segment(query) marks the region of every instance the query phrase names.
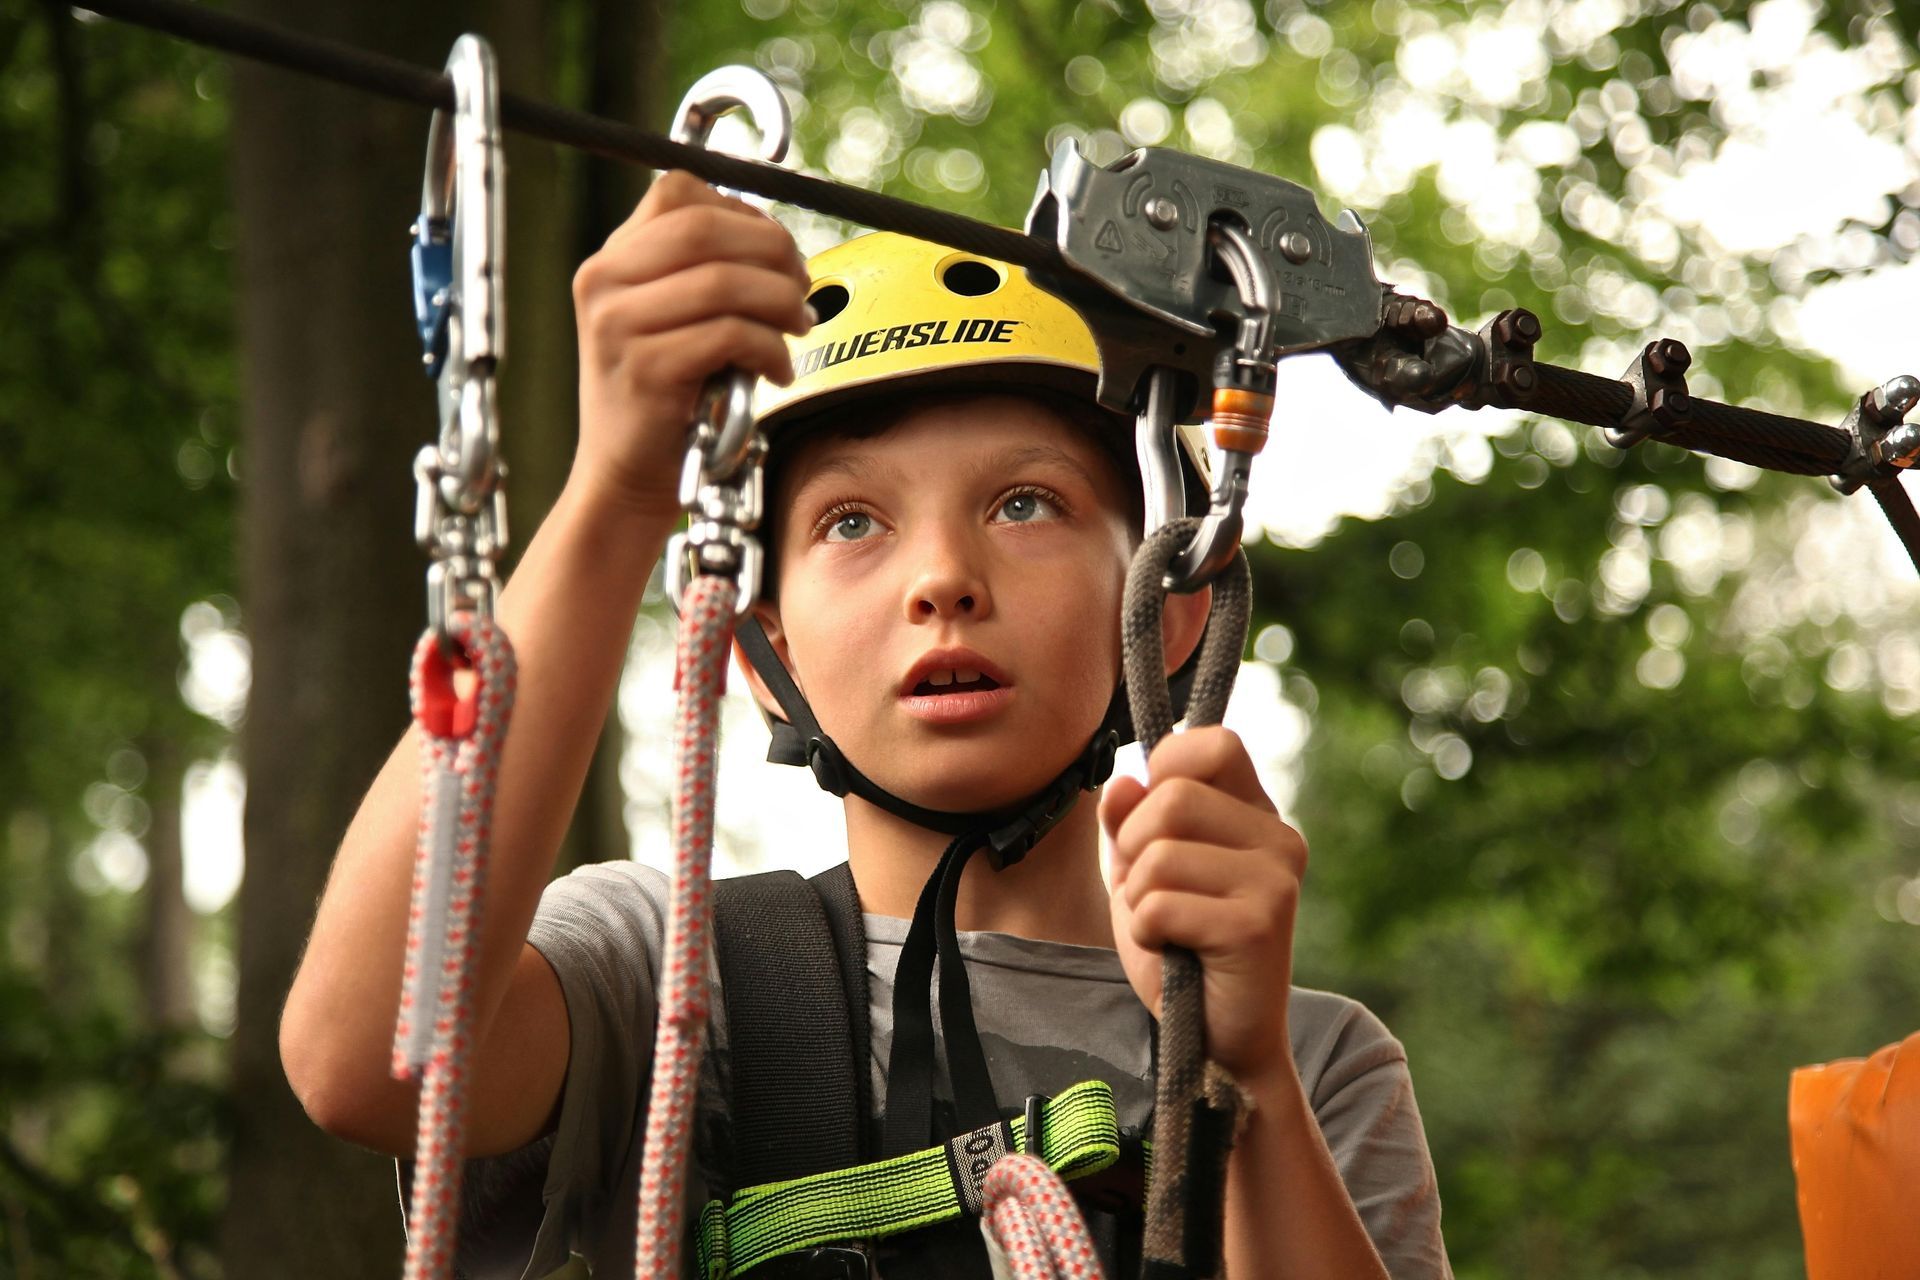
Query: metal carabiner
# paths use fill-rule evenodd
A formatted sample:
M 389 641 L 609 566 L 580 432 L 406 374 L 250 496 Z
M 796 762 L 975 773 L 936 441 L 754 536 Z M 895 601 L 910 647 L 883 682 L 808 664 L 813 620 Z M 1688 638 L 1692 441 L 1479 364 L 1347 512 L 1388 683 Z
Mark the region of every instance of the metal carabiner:
M 489 614 L 498 589 L 497 564 L 508 542 L 494 376 L 504 352 L 504 166 L 497 71 L 492 50 L 483 38 L 469 34 L 456 40 L 445 67 L 455 93 L 453 111 L 436 110 L 431 120 L 419 216 L 411 229 L 414 307 L 426 371 L 436 382 L 440 428 L 437 443 L 424 446 L 416 458 L 415 538 L 434 558 L 428 577 L 428 623 L 444 640 L 454 613 Z
M 681 101 L 670 137 L 674 142 L 704 147 L 718 119 L 735 111 L 746 111 L 760 135 L 760 159 L 776 164 L 784 160 L 791 141 L 792 119 L 784 97 L 772 79 L 752 67 L 733 65 L 716 68 L 696 82 Z M 754 379 L 749 375 L 730 370 L 711 379 L 703 396 L 696 431 L 704 429 L 710 438 L 700 441 L 707 475 L 718 480 L 734 475 L 746 458 L 753 429 L 751 398 Z
M 1190 544 L 1173 560 L 1165 579 L 1167 590 L 1193 592 L 1210 582 L 1232 561 L 1244 528 L 1244 510 L 1253 458 L 1265 446 L 1274 400 L 1277 359 L 1271 332 L 1281 301 L 1270 270 L 1251 233 L 1235 223 L 1218 221 L 1209 228 L 1209 241 L 1234 280 L 1242 307 L 1234 344 L 1216 360 L 1208 426 L 1221 458 L 1208 512 Z
M 754 377 L 731 368 L 712 377 L 703 390 L 689 436 L 680 485 L 680 499 L 689 516 L 688 529 L 671 540 L 667 553 L 668 594 L 676 606 L 694 574 L 721 574 L 737 581 L 736 613 L 743 617 L 760 595 L 764 558 L 756 533 L 763 507 L 762 471 L 766 440 L 756 429 L 752 407 Z M 703 147 L 719 117 L 740 109 L 748 112 L 760 136 L 760 158 L 774 164 L 786 158 L 793 126 L 784 96 L 771 79 L 752 67 L 727 65 L 700 78 L 681 102 L 672 135 L 674 141 Z
M 504 162 L 499 114 L 499 80 L 493 52 L 484 38 L 469 33 L 456 40 L 445 67 L 456 99 L 452 113 L 437 109 L 431 120 L 419 217 L 411 229 L 415 314 L 426 370 L 437 382 L 441 427 L 438 483 L 445 503 L 468 516 L 482 512 L 496 483 L 498 443 L 493 373 L 504 352 Z
M 1177 371 L 1165 366 L 1154 366 L 1148 376 L 1146 402 L 1136 418 L 1135 449 L 1143 485 L 1144 507 L 1143 537 L 1148 537 L 1165 525 L 1186 515 L 1186 494 L 1180 460 L 1176 413 Z

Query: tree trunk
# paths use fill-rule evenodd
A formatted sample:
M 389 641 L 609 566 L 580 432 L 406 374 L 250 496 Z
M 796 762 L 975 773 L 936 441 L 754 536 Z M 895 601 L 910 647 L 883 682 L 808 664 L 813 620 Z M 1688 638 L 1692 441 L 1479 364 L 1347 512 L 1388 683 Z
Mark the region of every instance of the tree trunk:
M 670 103 L 662 104 L 666 22 L 665 6 L 658 0 L 589 0 L 586 13 L 588 76 L 586 110 L 603 117 L 657 129 L 665 126 Z M 615 709 L 605 725 L 560 860 L 562 870 L 588 862 L 629 856 L 631 846 L 625 823 L 625 795 L 618 766 L 628 738 Z M 651 171 L 583 155 L 574 264 L 590 256 L 633 211 L 651 180 Z M 564 456 L 570 459 L 578 411 L 568 417 Z
M 279 1016 L 336 845 L 355 806 L 406 722 L 408 651 L 424 620 L 424 560 L 411 542 L 411 455 L 438 432 L 432 385 L 422 375 L 408 299 L 406 230 L 417 211 L 428 119 L 425 112 L 236 60 L 234 67 L 234 185 L 240 232 L 244 610 L 253 648 L 253 682 L 244 742 L 247 870 L 239 902 L 239 985 L 231 1080 L 235 1124 L 222 1246 L 225 1275 L 294 1279 L 397 1275 L 403 1237 L 392 1162 L 325 1136 L 309 1122 L 287 1085 L 276 1048 Z M 244 0 L 247 14 L 438 66 L 463 25 L 462 7 L 446 1 L 341 0 L 319 7 L 285 0 Z
M 184 775 L 179 744 L 167 739 L 149 738 L 140 745 L 148 766 L 147 794 L 150 798 L 151 822 L 145 843 L 151 864 L 143 901 L 144 916 L 140 939 L 142 1001 L 146 1022 L 153 1030 L 173 1030 L 192 1026 L 195 1015 L 190 957 L 196 922 L 183 892 L 182 789 Z

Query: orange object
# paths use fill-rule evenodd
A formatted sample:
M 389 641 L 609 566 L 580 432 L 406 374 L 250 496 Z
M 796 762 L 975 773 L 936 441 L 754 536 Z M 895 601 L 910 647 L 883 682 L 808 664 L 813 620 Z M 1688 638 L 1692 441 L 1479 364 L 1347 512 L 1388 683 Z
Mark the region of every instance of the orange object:
M 1248 454 L 1258 454 L 1264 447 L 1268 434 L 1268 425 L 1274 405 L 1274 396 L 1244 389 L 1227 387 L 1213 390 L 1211 420 L 1215 445 L 1224 450 L 1232 450 Z
M 1920 1276 L 1920 1032 L 1865 1059 L 1851 1059 L 1797 1069 L 1792 1073 L 1789 1106 L 1792 1152 L 1809 1280 L 1910 1280 Z

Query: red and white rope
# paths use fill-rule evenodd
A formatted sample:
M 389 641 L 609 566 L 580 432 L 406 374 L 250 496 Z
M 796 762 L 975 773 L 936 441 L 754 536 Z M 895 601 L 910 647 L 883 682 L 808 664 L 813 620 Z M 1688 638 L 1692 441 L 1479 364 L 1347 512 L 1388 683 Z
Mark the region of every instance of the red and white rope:
M 1087 1228 L 1077 1205 L 1058 1174 L 1039 1157 L 1027 1154 L 1006 1154 L 988 1171 L 982 1186 L 982 1222 L 989 1235 L 998 1244 L 1015 1280 L 1100 1280 L 1102 1274 Z
M 736 584 L 723 577 L 695 576 L 681 599 L 676 674 L 677 703 L 673 821 L 675 862 L 659 988 L 659 1008 L 639 1191 L 635 1275 L 651 1279 L 679 1276 L 683 1233 L 685 1172 L 693 1128 L 695 1097 L 709 1007 L 707 957 L 711 915 L 710 875 L 714 818 L 714 783 L 720 702 L 724 689 L 735 615 Z
M 491 619 L 462 614 L 450 621 L 445 645 L 430 628 L 416 646 L 410 682 L 413 711 L 420 728 L 423 790 L 403 982 L 391 1069 L 395 1078 L 422 1082 L 405 1267 L 405 1280 L 439 1280 L 452 1274 L 462 1166 L 475 928 L 479 920 L 500 751 L 515 696 L 516 666 L 511 644 Z M 457 670 L 470 670 L 474 685 L 463 697 L 454 686 Z

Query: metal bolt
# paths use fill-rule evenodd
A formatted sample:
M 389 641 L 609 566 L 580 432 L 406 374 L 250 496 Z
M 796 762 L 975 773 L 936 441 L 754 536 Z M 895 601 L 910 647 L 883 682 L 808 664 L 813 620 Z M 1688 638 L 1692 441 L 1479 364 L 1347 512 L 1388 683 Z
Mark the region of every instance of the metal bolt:
M 1539 321 L 1528 311 L 1516 308 L 1503 311 L 1496 317 L 1492 329 L 1492 336 L 1501 346 L 1531 345 L 1537 341 L 1540 335 Z
M 1312 254 L 1312 243 L 1304 232 L 1294 230 L 1286 233 L 1280 238 L 1279 245 L 1282 253 L 1288 260 L 1297 264 L 1306 262 Z
M 1154 197 L 1147 202 L 1144 209 L 1145 216 L 1150 225 L 1163 231 L 1172 229 L 1179 222 L 1179 211 L 1174 202 L 1165 197 Z
M 1670 417 L 1674 419 L 1684 419 L 1690 414 L 1691 406 L 1690 396 L 1684 391 L 1655 388 L 1649 397 L 1648 408 L 1656 418 L 1664 420 Z
M 1682 374 L 1690 367 L 1691 359 L 1690 353 L 1684 344 L 1674 339 L 1660 339 L 1648 345 L 1646 356 L 1646 364 L 1655 374 Z
M 1506 381 L 1513 390 L 1522 393 L 1533 391 L 1536 381 L 1536 375 L 1532 364 L 1513 364 L 1508 367 Z
M 1868 393 L 1868 406 L 1873 415 L 1883 421 L 1901 419 L 1920 402 L 1920 380 L 1908 375 L 1902 375 L 1891 380 Z
M 1910 467 L 1920 460 L 1920 425 L 1904 423 L 1891 429 L 1877 444 L 1878 461 L 1889 462 L 1898 467 Z

